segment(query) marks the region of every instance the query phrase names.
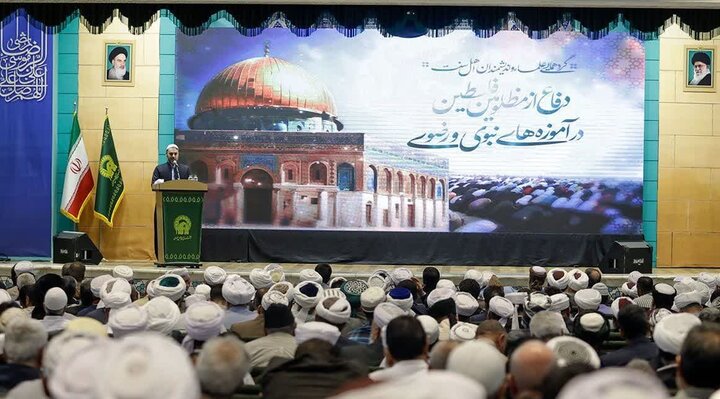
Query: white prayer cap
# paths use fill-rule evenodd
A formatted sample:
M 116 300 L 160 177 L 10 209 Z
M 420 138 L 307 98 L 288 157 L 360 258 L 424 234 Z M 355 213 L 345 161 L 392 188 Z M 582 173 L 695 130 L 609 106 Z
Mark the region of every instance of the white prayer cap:
M 183 299 L 185 305 L 185 309 L 186 308 L 195 303 L 203 301 L 208 301 L 208 300 L 204 295 L 196 294 L 192 294 L 187 296 Z
M 443 288 L 450 289 L 454 291 L 458 290 L 457 289 L 455 285 L 451 280 L 447 279 L 441 279 L 437 282 L 436 286 L 436 290 L 438 288 Z
M 34 273 L 35 271 L 35 267 L 32 262 L 28 261 L 18 261 L 13 267 L 15 271 L 16 276 L 22 273 Z
M 455 294 L 455 290 L 448 288 L 443 288 L 437 287 L 429 293 L 426 299 L 428 307 L 432 307 L 435 303 L 448 299 L 453 298 Z
M 265 266 L 264 270 L 269 273 L 273 282 L 276 283 L 285 280 L 285 275 L 284 270 L 282 266 L 276 263 L 272 263 Z
M 469 279 L 477 281 L 479 285 L 480 284 L 482 280 L 482 273 L 477 270 L 473 269 L 470 269 L 465 272 L 463 279 Z
M 620 310 L 626 306 L 631 304 L 635 304 L 635 302 L 632 298 L 626 297 L 619 297 L 614 300 L 611 305 L 611 310 L 615 318 L 617 318 Z
M 96 380 L 101 377 L 102 367 L 107 360 L 107 355 L 110 347 L 118 345 L 118 341 L 103 339 L 78 351 L 73 352 L 62 358 L 60 367 L 56 367 L 50 376 L 47 386 L 53 399 L 93 399 L 98 398 L 100 393 L 96 393 Z M 148 366 L 142 365 L 143 370 Z M 122 382 L 128 384 L 127 379 Z M 82 378 L 78 378 L 81 374 Z
M 569 308 L 570 307 L 570 303 L 568 295 L 564 293 L 559 293 L 550 296 L 551 304 L 548 310 L 560 312 Z
M 339 329 L 335 326 L 324 322 L 310 321 L 296 326 L 295 333 L 295 338 L 298 345 L 311 339 L 319 339 L 334 345 L 336 344 L 341 334 Z
M 47 378 L 51 377 L 56 368 L 62 361 L 66 357 L 95 345 L 106 337 L 101 337 L 93 334 L 74 331 L 64 331 L 56 336 L 48 342 L 43 352 L 42 365 L 43 374 Z
M 578 307 L 583 310 L 597 310 L 601 302 L 601 296 L 600 292 L 594 289 L 589 289 L 585 288 L 587 289 L 582 289 L 576 292 L 574 296 L 574 300 Z
M 195 287 L 195 289 L 194 294 L 198 295 L 202 295 L 207 300 L 211 299 L 210 298 L 211 288 L 209 285 L 205 284 L 200 284 Z
M 458 315 L 468 317 L 473 315 L 477 310 L 479 306 L 478 302 L 471 294 L 464 292 L 457 292 L 454 297 L 456 306 L 456 310 Z
M 372 311 L 374 308 L 385 300 L 385 293 L 383 289 L 379 287 L 375 286 L 376 287 L 371 286 L 360 294 L 360 298 L 361 306 L 364 310 L 368 311 Z
M 306 309 L 314 309 L 322 298 L 324 290 L 319 283 L 312 281 L 303 281 L 294 287 L 293 292 L 294 302 L 300 307 Z
M 279 281 L 269 288 L 268 292 L 273 291 L 277 291 L 284 294 L 286 297 L 289 304 L 294 298 L 294 288 L 293 284 L 287 281 Z
M 684 308 L 694 304 L 702 305 L 702 296 L 699 292 L 693 291 L 692 292 L 684 293 L 676 295 L 674 300 L 674 304 L 680 311 Z
M 461 344 L 453 350 L 448 357 L 446 369 L 452 371 L 465 375 L 480 383 L 490 395 L 494 395 L 498 390 L 502 384 L 505 378 L 505 374 L 507 358 L 501 353 L 491 344 L 482 340 L 472 340 Z
M 583 364 L 588 365 L 596 369 L 600 368 L 601 362 L 597 352 L 587 343 L 573 336 L 559 336 L 551 339 L 545 344 L 555 353 L 559 367 L 563 367 L 574 364 Z
M 105 399 L 154 398 L 193 399 L 200 398 L 201 393 L 198 380 L 189 357 L 176 343 L 169 338 L 153 332 L 148 332 L 129 336 L 112 345 L 106 353 L 106 360 L 98 364 L 100 371 L 95 382 L 97 398 Z
M 13 300 L 9 293 L 5 290 L 4 289 L 0 289 L 0 303 L 13 302 Z
M 637 284 L 638 279 L 641 277 L 643 277 L 643 274 L 638 271 L 632 271 L 628 276 L 628 282 L 632 282 L 633 284 Z
M 336 325 L 341 325 L 347 323 L 351 314 L 351 305 L 345 298 L 333 298 L 331 297 L 322 299 L 317 305 L 315 309 L 316 313 L 316 317 L 320 317 L 329 322 Z
M 180 267 L 182 268 L 175 268 L 171 270 L 167 273 L 165 274 L 172 274 L 177 275 L 184 278 L 190 276 L 189 270 L 185 267 Z
M 123 308 L 114 310 L 109 315 L 108 325 L 112 331 L 114 338 L 120 338 L 126 335 L 143 331 L 147 329 L 148 321 L 148 316 L 146 310 L 132 304 Z
M 478 326 L 474 324 L 462 322 L 458 322 L 450 329 L 450 340 L 455 341 L 470 341 L 475 339 L 476 333 Z
M 656 291 L 660 294 L 665 295 L 675 295 L 676 293 L 675 289 L 670 285 L 665 283 L 659 283 L 654 286 Z
M 114 267 L 112 272 L 112 276 L 116 278 L 122 278 L 128 281 L 132 281 L 133 279 L 133 269 L 127 266 L 123 265 L 119 265 L 119 266 Z
M 570 278 L 565 270 L 557 268 L 554 268 L 549 271 L 546 278 L 547 283 L 549 286 L 563 290 L 565 290 L 568 286 Z
M 677 355 L 679 354 L 683 343 L 689 331 L 694 327 L 702 323 L 700 319 L 695 315 L 688 313 L 679 313 L 677 314 L 672 314 L 662 318 L 656 326 L 653 332 L 653 338 L 658 347 L 665 352 Z
M 187 335 L 192 339 L 199 341 L 206 341 L 211 338 L 217 336 L 223 331 L 224 312 L 216 303 L 208 301 L 194 303 L 187 309 L 184 315 L 185 323 L 187 331 Z
M 569 381 L 557 396 L 558 399 L 574 399 L 578 398 L 599 399 L 664 399 L 669 398 L 667 391 L 659 379 L 639 370 L 624 367 L 622 368 L 607 368 L 591 373 L 578 376 Z
M 453 372 L 442 370 L 431 370 L 426 373 L 422 373 L 404 378 L 393 379 L 379 384 L 373 384 L 361 389 L 352 390 L 346 393 L 331 398 L 334 399 L 383 399 L 399 397 L 409 397 L 415 399 L 434 399 L 445 397 L 456 399 L 486 399 L 485 389 L 475 381 L 465 376 Z
M 490 299 L 488 306 L 488 310 L 501 318 L 506 319 L 512 316 L 515 310 L 515 308 L 511 301 L 506 298 L 499 296 L 495 296 Z
M 63 310 L 67 306 L 68 300 L 67 295 L 62 289 L 57 287 L 53 287 L 46 292 L 44 299 L 44 305 L 48 310 L 55 311 Z
M 407 288 L 401 287 L 396 287 L 389 291 L 386 297 L 386 302 L 392 303 L 396 305 L 405 311 L 409 311 L 412 307 L 414 303 L 414 299 L 411 292 Z
M 176 329 L 181 318 L 181 314 L 177 304 L 169 298 L 162 296 L 153 298 L 144 306 L 148 317 L 147 329 L 150 330 L 159 332 L 166 335 L 170 335 L 172 331 Z
M 601 314 L 593 312 L 594 313 L 587 313 L 580 316 L 580 324 L 585 331 L 593 332 L 597 332 L 601 330 L 605 323 L 605 319 Z
M 389 285 L 388 282 L 389 279 L 382 276 L 383 275 L 377 274 L 373 274 L 368 278 L 367 283 L 369 287 L 377 287 L 381 288 L 384 292 L 385 288 Z
M 398 284 L 402 281 L 412 279 L 413 275 L 412 271 L 406 268 L 397 268 L 390 271 L 390 278 L 394 285 Z
M 288 299 L 281 291 L 271 290 L 264 294 L 262 298 L 261 305 L 264 310 L 268 309 L 270 305 L 275 304 L 281 304 L 286 306 L 290 305 Z
M 698 281 L 704 284 L 709 288 L 712 293 L 713 290 L 714 292 L 717 287 L 717 279 L 715 275 L 709 273 L 703 272 L 701 272 L 698 277 L 697 281 Z
M 533 266 L 530 268 L 530 272 L 531 272 L 534 274 L 540 275 L 544 275 L 547 274 L 547 270 L 543 267 L 539 266 Z
M 600 296 L 609 296 L 609 289 L 605 283 L 600 282 L 593 285 L 592 288 L 593 289 L 597 291 L 602 295 Z
M 205 282 L 210 286 L 223 284 L 228 274 L 222 268 L 215 266 L 209 266 L 204 270 L 203 277 Z
M 426 335 L 428 344 L 431 345 L 438 341 L 439 335 L 439 325 L 437 321 L 433 317 L 426 315 L 417 316 L 417 319 L 422 325 Z
M 625 282 L 621 287 L 621 292 L 626 296 L 632 298 L 637 298 L 638 295 L 637 290 L 637 286 L 635 283 L 629 282 Z
M 172 143 L 166 147 L 166 152 L 172 149 L 179 150 L 179 148 L 176 144 Z
M 172 274 L 167 274 L 157 278 L 154 287 L 154 292 L 155 296 L 164 296 L 174 301 L 180 300 L 184 295 L 186 291 L 186 283 L 180 275 Z
M 323 279 L 321 275 L 316 271 L 311 269 L 304 269 L 299 272 L 299 281 L 302 282 L 307 281 L 311 281 L 316 283 L 321 284 L 323 283 Z
M 326 288 L 328 289 L 324 289 L 322 294 L 323 298 L 329 298 L 333 297 L 338 298 L 347 299 L 347 298 L 345 294 L 341 289 L 337 288 Z
M 569 288 L 575 291 L 579 291 L 579 290 L 588 288 L 589 278 L 587 274 L 579 270 L 574 270 L 569 273 L 570 280 L 568 284 Z
M 256 291 L 252 284 L 238 274 L 232 274 L 227 276 L 222 287 L 222 294 L 224 299 L 231 305 L 244 305 L 252 301 Z
M 274 283 L 269 272 L 259 268 L 255 268 L 250 271 L 249 278 L 251 283 L 255 289 L 268 288 L 274 284 Z
M 101 289 L 105 283 L 114 277 L 108 274 L 104 274 L 96 277 L 91 280 L 91 291 L 95 297 L 100 298 Z
M 377 305 L 374 311 L 373 317 L 373 321 L 377 326 L 378 328 L 382 328 L 388 325 L 390 321 L 397 317 L 406 315 L 408 314 L 396 305 L 389 303 L 385 302 Z

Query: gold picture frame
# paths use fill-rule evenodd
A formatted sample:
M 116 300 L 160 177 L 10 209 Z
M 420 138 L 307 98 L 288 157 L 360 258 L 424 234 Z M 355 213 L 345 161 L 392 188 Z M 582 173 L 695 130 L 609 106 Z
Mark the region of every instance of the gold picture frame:
M 104 41 L 104 64 L 102 81 L 104 86 L 135 86 L 135 41 Z M 123 75 L 121 67 L 124 67 L 125 72 Z
M 689 92 L 707 92 L 712 93 L 716 91 L 716 85 L 714 77 L 714 71 L 716 47 L 712 45 L 687 45 L 684 47 L 685 53 L 684 81 L 685 79 L 684 91 Z

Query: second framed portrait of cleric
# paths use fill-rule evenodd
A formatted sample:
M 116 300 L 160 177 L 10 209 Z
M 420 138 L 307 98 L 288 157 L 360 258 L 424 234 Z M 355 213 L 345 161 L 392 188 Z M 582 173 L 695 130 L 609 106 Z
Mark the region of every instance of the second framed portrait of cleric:
M 716 85 L 713 70 L 715 63 L 715 57 L 716 50 L 715 46 L 703 46 L 689 45 L 685 47 L 685 91 L 702 92 L 716 92 Z
M 135 59 L 134 54 L 135 45 L 133 41 L 123 41 L 121 42 L 104 42 L 104 58 L 103 85 L 110 86 L 134 86 L 134 77 L 135 73 L 134 66 Z

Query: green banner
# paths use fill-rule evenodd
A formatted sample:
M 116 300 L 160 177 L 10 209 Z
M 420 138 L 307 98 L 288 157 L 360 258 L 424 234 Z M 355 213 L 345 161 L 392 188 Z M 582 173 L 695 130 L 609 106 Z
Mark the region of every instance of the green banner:
M 164 255 L 165 263 L 200 263 L 201 232 L 203 200 L 203 192 L 168 192 L 162 194 L 162 203 L 164 219 Z
M 125 188 L 110 126 L 109 119 L 106 117 L 104 124 L 104 128 L 99 161 L 98 180 L 96 190 L 94 211 L 97 217 L 111 227 L 113 226 L 113 218 L 118 206 L 121 202 L 125 192 Z

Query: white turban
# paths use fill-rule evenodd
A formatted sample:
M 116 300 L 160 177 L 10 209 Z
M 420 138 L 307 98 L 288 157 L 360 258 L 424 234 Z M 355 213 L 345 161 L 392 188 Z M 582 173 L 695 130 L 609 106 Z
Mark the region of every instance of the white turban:
M 398 284 L 402 281 L 411 279 L 413 278 L 413 274 L 409 269 L 405 268 L 397 268 L 390 271 L 390 278 L 394 285 Z
M 579 270 L 575 269 L 568 274 L 570 279 L 568 284 L 569 288 L 575 291 L 579 291 L 579 290 L 588 288 L 589 278 L 587 274 Z
M 216 303 L 208 301 L 203 301 L 191 305 L 186 311 L 184 315 L 185 323 L 187 332 L 187 336 L 194 340 L 201 341 L 206 341 L 220 334 L 223 328 L 224 312 Z
M 597 310 L 601 302 L 601 296 L 600 292 L 594 289 L 589 289 L 585 288 L 587 289 L 582 289 L 576 292 L 574 296 L 574 300 L 578 307 L 583 310 Z
M 411 292 L 407 289 L 403 287 L 394 288 L 389 291 L 386 297 L 386 302 L 392 303 L 396 305 L 405 311 L 409 311 L 412 307 L 414 303 L 414 299 Z
M 389 285 L 389 278 L 386 278 L 379 274 L 373 274 L 368 278 L 367 283 L 369 287 L 378 287 L 382 289 L 384 291 Z
M 50 340 L 43 351 L 42 366 L 43 375 L 47 378 L 51 377 L 56 368 L 64 359 L 73 354 L 105 341 L 107 337 L 102 337 L 88 333 L 73 331 L 65 331 Z
M 692 284 L 693 290 L 701 295 L 701 304 L 706 305 L 710 300 L 712 292 L 710 290 L 708 286 L 703 283 L 698 281 L 692 280 Z
M 515 308 L 511 301 L 506 298 L 499 296 L 495 296 L 490 299 L 488 307 L 489 311 L 504 319 L 506 319 L 512 316 L 514 312 Z
M 180 268 L 175 268 L 171 270 L 167 273 L 165 274 L 172 274 L 180 276 L 184 278 L 184 277 L 188 277 L 190 276 L 189 271 L 186 267 L 182 267 Z
M 662 351 L 676 355 L 679 354 L 683 343 L 689 331 L 694 327 L 702 323 L 700 319 L 695 315 L 688 313 L 679 313 L 677 314 L 672 314 L 662 318 L 655 327 L 653 334 L 653 338 L 656 344 Z
M 104 274 L 96 277 L 91 280 L 91 291 L 93 295 L 97 298 L 101 298 L 100 297 L 101 290 L 104 284 L 104 283 L 113 278 L 112 276 L 108 274 Z
M 438 341 L 439 335 L 439 325 L 437 321 L 433 317 L 426 315 L 417 316 L 417 319 L 422 325 L 426 335 L 428 344 L 431 345 Z
M 702 296 L 699 292 L 694 291 L 690 292 L 676 295 L 674 300 L 674 304 L 677 309 L 681 311 L 684 308 L 693 304 L 702 305 Z
M 232 306 L 248 304 L 253 298 L 255 294 L 255 288 L 245 279 L 239 275 L 233 273 L 232 275 L 228 275 L 222 287 L 222 294 L 224 299 Z
M 159 332 L 166 335 L 170 335 L 172 331 L 176 329 L 181 318 L 181 314 L 177 304 L 167 297 L 160 296 L 152 299 L 146 303 L 144 307 L 148 317 L 147 329 L 150 330 Z
M 342 286 L 347 280 L 347 278 L 340 276 L 335 276 L 337 277 L 333 277 L 328 283 L 328 287 L 332 287 L 337 284 L 340 283 L 339 286 Z
M 448 299 L 453 298 L 455 294 L 455 290 L 448 288 L 442 288 L 438 287 L 431 291 L 428 295 L 426 299 L 428 307 L 432 307 L 436 303 Z
M 470 269 L 465 272 L 463 279 L 465 280 L 470 279 L 470 280 L 474 280 L 479 283 L 482 287 L 481 281 L 482 283 L 482 273 L 477 270 L 473 269 Z
M 122 278 L 128 281 L 132 281 L 134 273 L 133 274 L 133 269 L 127 266 L 123 265 L 119 265 L 119 266 L 114 267 L 112 272 L 112 276 L 116 278 Z
M 564 293 L 559 293 L 550 296 L 551 304 L 548 310 L 553 311 L 560 312 L 569 308 L 570 307 L 570 303 L 568 295 Z
M 621 290 L 622 294 L 631 298 L 637 298 L 638 295 L 637 290 L 637 285 L 634 283 L 630 282 L 626 282 L 621 286 Z
M 265 311 L 273 304 L 281 304 L 287 306 L 289 305 L 289 301 L 285 294 L 279 291 L 274 290 L 270 290 L 264 294 L 262 298 L 261 305 Z
M 210 266 L 205 269 L 203 275 L 204 279 L 207 284 L 211 286 L 223 284 L 228 274 L 224 270 L 219 267 L 215 266 Z
M 186 285 L 183 279 L 180 275 L 171 274 L 167 274 L 159 277 L 156 281 L 153 289 L 155 296 L 164 296 L 174 301 L 177 301 L 181 299 L 185 293 L 186 289 Z
M 336 344 L 341 334 L 339 329 L 335 326 L 327 323 L 315 321 L 311 321 L 297 326 L 295 330 L 295 338 L 297 343 L 301 344 L 311 339 L 319 339 L 334 345 Z
M 437 282 L 436 286 L 436 290 L 438 288 L 443 288 L 450 289 L 454 291 L 458 290 L 457 289 L 455 285 L 451 280 L 447 279 L 441 279 Z
M 483 385 L 486 390 L 490 395 L 494 395 L 498 391 L 505 379 L 506 371 L 507 358 L 501 353 L 491 344 L 483 340 L 471 340 L 473 341 L 464 342 L 450 352 L 447 362 L 447 370 L 459 373 L 469 377 Z
M 479 306 L 478 302 L 471 294 L 464 292 L 459 292 L 455 294 L 455 298 L 456 310 L 458 315 L 468 317 L 473 315 L 477 310 Z
M 283 267 L 280 264 L 272 263 L 265 266 L 264 270 L 269 273 L 273 282 L 277 283 L 285 280 L 285 275 Z
M 321 284 L 323 283 L 323 279 L 321 275 L 316 271 L 311 269 L 304 269 L 299 272 L 299 281 L 302 282 L 307 281 L 311 281 L 316 283 Z
M 95 397 L 105 399 L 153 398 L 194 399 L 201 397 L 199 382 L 190 359 L 174 341 L 167 337 L 152 332 L 148 332 L 127 337 L 110 346 L 105 355 L 105 359 L 97 365 L 99 369 L 95 383 L 96 393 Z M 74 378 L 81 379 L 77 376 L 85 374 L 77 374 Z
M 643 277 L 643 274 L 637 271 L 632 271 L 628 276 L 628 282 L 633 282 L 631 283 L 636 284 L 640 277 Z
M 347 323 L 351 315 L 351 305 L 346 299 L 340 298 L 325 298 L 317 304 L 315 309 L 316 313 L 316 317 L 320 317 L 329 322 L 336 325 L 341 325 Z M 333 301 L 332 305 L 327 305 Z
M 450 330 L 450 340 L 455 341 L 470 341 L 475 339 L 476 333 L 478 326 L 470 323 L 461 322 L 457 322 Z
M 287 281 L 279 281 L 269 288 L 268 292 L 275 291 L 283 293 L 283 286 L 284 288 L 284 295 L 285 295 L 289 304 L 294 298 L 294 288 L 293 284 Z
M 377 305 L 374 312 L 373 317 L 373 321 L 377 326 L 378 328 L 382 328 L 388 325 L 390 321 L 391 321 L 397 317 L 406 315 L 408 314 L 396 305 L 389 303 L 385 302 Z
M 112 311 L 109 317 L 108 324 L 113 334 L 113 338 L 121 338 L 126 335 L 143 331 L 147 329 L 148 321 L 148 313 L 142 308 L 131 304 L 123 308 Z
M 606 284 L 605 284 L 601 282 L 594 284 L 591 289 L 597 290 L 601 295 L 602 296 L 609 296 L 609 289 Z
M 22 273 L 35 273 L 35 267 L 32 262 L 28 261 L 18 261 L 14 266 L 16 276 Z
M 362 308 L 367 311 L 371 311 L 380 303 L 384 302 L 385 298 L 385 293 L 383 289 L 379 287 L 372 287 L 372 286 L 367 289 L 361 293 L 360 298 Z
M 717 287 L 717 279 L 715 275 L 709 273 L 703 272 L 701 272 L 698 277 L 698 281 L 704 284 L 709 288 L 711 292 L 715 291 Z
M 205 296 L 198 294 L 192 294 L 187 296 L 183 299 L 185 305 L 185 309 L 186 308 L 195 303 L 203 301 L 208 301 L 208 300 Z
M 260 268 L 256 268 L 251 270 L 249 277 L 251 283 L 255 289 L 268 288 L 274 284 L 270 273 Z
M 131 295 L 131 286 L 127 280 L 120 278 L 112 278 L 112 277 L 104 283 L 101 289 L 100 297 L 105 307 L 112 309 L 118 309 L 131 303 L 130 293 Z
M 61 367 L 56 367 L 50 376 L 48 386 L 51 396 L 55 399 L 94 399 L 99 397 L 95 390 L 97 379 L 101 377 L 102 367 L 107 361 L 107 357 L 110 347 L 118 345 L 118 341 L 104 339 L 97 341 L 94 345 L 90 345 L 81 350 L 70 353 L 62 359 Z M 148 366 L 142 365 L 143 370 Z M 84 378 L 77 378 L 80 374 Z M 123 383 L 129 383 L 125 379 Z
M 509 292 L 505 294 L 505 298 L 509 300 L 513 305 L 524 305 L 525 303 L 528 298 L 528 293 L 526 292 Z
M 670 397 L 666 389 L 658 378 L 649 375 L 644 371 L 624 367 L 622 368 L 607 368 L 575 377 L 565 386 L 556 399 L 573 399 L 577 398 L 604 399 L 620 398 L 625 399 L 643 399 L 650 398 L 665 399 Z
M 675 295 L 676 293 L 675 289 L 670 285 L 665 283 L 659 283 L 654 286 L 654 287 L 656 291 L 660 294 L 664 295 L 669 296 Z
M 620 310 L 626 306 L 631 304 L 635 304 L 635 301 L 633 299 L 626 297 L 619 297 L 612 302 L 611 306 L 611 310 L 615 318 L 617 318 Z
M 363 388 L 353 390 L 338 396 L 334 396 L 330 399 L 383 399 L 399 397 L 406 397 L 414 399 L 435 399 L 443 397 L 455 399 L 486 399 L 485 389 L 477 382 L 463 375 L 453 372 L 442 370 L 430 370 L 426 372 L 402 378 L 392 379 L 379 384 L 373 384 Z
M 557 359 L 558 365 L 562 367 L 568 366 L 574 364 L 583 364 L 588 365 L 596 369 L 600 368 L 601 362 L 597 353 L 590 345 L 576 337 L 570 336 L 561 336 L 550 339 L 546 344 L 555 354 Z
M 649 316 L 648 320 L 651 326 L 656 326 L 661 320 L 670 315 L 673 314 L 670 310 L 663 308 L 658 308 L 653 310 Z
M 488 271 L 484 271 L 480 274 L 482 275 L 481 280 L 482 281 L 479 281 L 481 288 L 487 287 L 489 284 L 491 279 L 496 276 L 494 272 Z
M 601 314 L 593 312 L 594 313 L 586 313 L 581 316 L 579 321 L 582 328 L 587 331 L 592 332 L 596 332 L 600 331 L 605 324 L 605 318 Z
M 195 289 L 194 294 L 198 295 L 202 295 L 206 300 L 210 300 L 211 288 L 209 285 L 205 284 L 200 284 L 195 287 Z
M 548 285 L 561 290 L 565 290 L 568 286 L 570 278 L 566 271 L 558 268 L 555 268 L 550 270 L 547 274 L 546 279 Z
M 323 296 L 323 288 L 319 283 L 311 281 L 303 281 L 294 287 L 293 292 L 294 302 L 302 308 L 311 309 L 315 308 Z

